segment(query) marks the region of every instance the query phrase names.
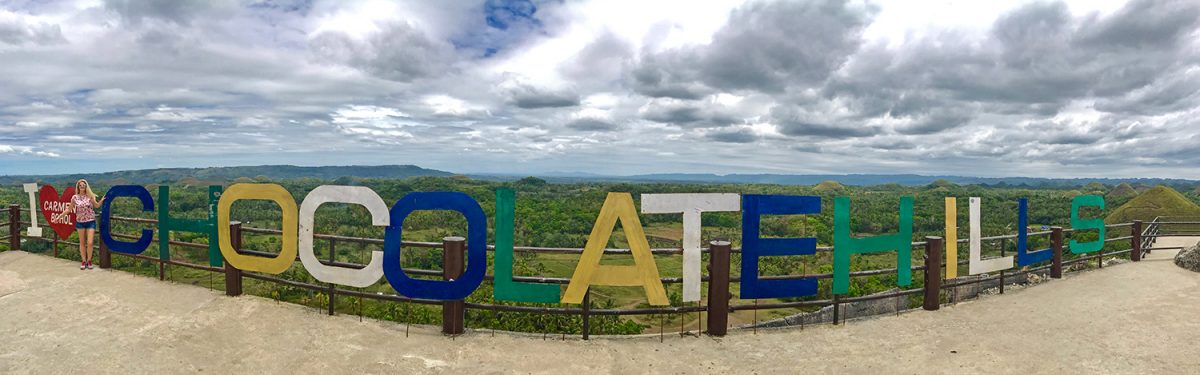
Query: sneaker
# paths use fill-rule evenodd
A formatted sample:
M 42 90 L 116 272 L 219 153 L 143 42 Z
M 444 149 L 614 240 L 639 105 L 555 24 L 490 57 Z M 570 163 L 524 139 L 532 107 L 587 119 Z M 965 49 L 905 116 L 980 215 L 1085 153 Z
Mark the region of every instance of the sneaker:
M 86 269 L 90 270 L 93 269 L 93 266 L 91 262 L 89 260 L 86 264 Z
M 86 262 L 81 262 L 80 270 L 81 268 L 81 270 L 85 270 L 86 268 Z

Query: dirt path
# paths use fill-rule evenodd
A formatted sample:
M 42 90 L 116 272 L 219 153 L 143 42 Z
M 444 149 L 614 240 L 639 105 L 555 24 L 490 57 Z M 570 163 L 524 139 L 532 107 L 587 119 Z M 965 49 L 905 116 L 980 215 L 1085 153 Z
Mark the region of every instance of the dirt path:
M 668 336 L 663 344 L 658 337 L 547 340 L 537 337 L 479 332 L 451 339 L 441 336 L 435 327 L 413 327 L 410 337 L 405 337 L 404 325 L 345 316 L 329 317 L 307 308 L 250 296 L 229 298 L 207 289 L 105 270 L 81 271 L 72 262 L 20 252 L 0 253 L 0 373 L 137 372 L 273 373 L 746 373 L 1188 373 L 1200 368 L 1200 274 L 1184 271 L 1156 253 L 1152 260 L 1115 266 L 976 301 L 947 306 L 936 312 L 919 311 L 846 324 L 764 332 L 738 331 L 723 339 Z
M 1160 248 L 1181 247 L 1186 248 L 1195 245 L 1200 241 L 1200 237 L 1164 237 L 1156 240 L 1153 246 L 1155 248 Z M 1144 258 L 1148 260 L 1165 260 L 1172 261 L 1179 250 L 1163 250 L 1161 251 L 1153 251 Z

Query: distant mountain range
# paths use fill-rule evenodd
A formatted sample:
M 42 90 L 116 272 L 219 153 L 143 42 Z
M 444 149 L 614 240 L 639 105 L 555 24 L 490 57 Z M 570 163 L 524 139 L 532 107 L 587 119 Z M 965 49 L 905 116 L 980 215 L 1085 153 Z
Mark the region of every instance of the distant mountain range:
M 955 176 L 927 176 L 911 174 L 878 175 L 864 174 L 834 175 L 741 174 L 718 175 L 714 174 L 649 174 L 626 176 L 607 176 L 584 173 L 577 174 L 558 172 L 541 177 L 550 182 L 576 182 L 593 181 L 616 182 L 667 182 L 690 183 L 751 184 L 815 185 L 825 181 L 836 181 L 844 185 L 863 186 L 872 186 L 888 184 L 897 184 L 907 186 L 922 186 L 941 180 L 961 185 L 998 185 L 1060 188 L 1077 187 L 1095 182 L 1111 186 L 1123 183 L 1145 185 L 1194 186 L 1200 183 L 1196 180 L 1151 178 L 1072 178 L 1000 177 L 996 178 Z M 473 175 L 472 177 L 483 179 L 508 180 L 523 177 L 519 175 Z
M 846 185 L 863 186 L 894 184 L 909 186 L 925 185 L 940 180 L 962 185 L 1020 186 L 1058 188 L 1076 187 L 1096 182 L 1111 186 L 1126 183 L 1137 185 L 1166 185 L 1176 187 L 1193 187 L 1200 183 L 1195 180 L 1151 178 L 1055 178 L 1009 177 L 992 178 L 955 176 L 927 176 L 911 174 L 874 175 L 866 174 L 828 175 L 746 174 L 730 174 L 726 175 L 677 173 L 669 174 L 648 174 L 625 176 L 609 176 L 586 173 L 552 172 L 534 175 L 550 182 L 565 183 L 577 182 L 682 183 L 813 185 L 830 180 Z M 241 178 L 255 179 L 264 177 L 272 180 L 302 178 L 333 180 L 340 178 L 393 178 L 398 179 L 421 176 L 452 176 L 456 173 L 407 165 L 367 166 L 330 166 L 310 167 L 286 165 L 267 165 L 261 166 L 212 167 L 208 168 L 166 168 L 69 175 L 25 176 L 0 176 L 0 184 L 11 185 L 28 182 L 69 183 L 82 177 L 96 183 L 109 183 L 152 184 L 172 182 L 229 182 Z M 471 178 L 496 181 L 510 181 L 528 176 L 523 174 L 470 174 Z

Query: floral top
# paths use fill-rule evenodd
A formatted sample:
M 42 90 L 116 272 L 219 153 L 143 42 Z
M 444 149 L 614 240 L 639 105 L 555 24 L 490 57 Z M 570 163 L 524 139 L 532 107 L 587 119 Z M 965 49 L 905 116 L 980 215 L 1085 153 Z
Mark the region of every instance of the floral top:
M 78 194 L 72 197 L 71 201 L 73 204 L 77 223 L 84 223 L 96 221 L 93 204 L 93 201 L 89 196 Z

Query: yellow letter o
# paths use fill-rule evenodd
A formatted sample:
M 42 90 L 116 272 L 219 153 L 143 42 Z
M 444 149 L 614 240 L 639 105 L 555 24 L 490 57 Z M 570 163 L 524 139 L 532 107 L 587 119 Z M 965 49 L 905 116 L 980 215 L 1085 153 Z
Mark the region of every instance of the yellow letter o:
M 218 206 L 218 233 L 220 250 L 226 261 L 238 269 L 273 274 L 279 274 L 287 270 L 294 262 L 297 256 L 298 220 L 298 210 L 295 201 L 285 188 L 276 184 L 234 184 L 222 193 Z M 282 210 L 282 249 L 276 257 L 269 258 L 239 254 L 232 246 L 229 228 L 230 222 L 230 213 L 232 205 L 236 200 L 270 200 L 278 204 Z

